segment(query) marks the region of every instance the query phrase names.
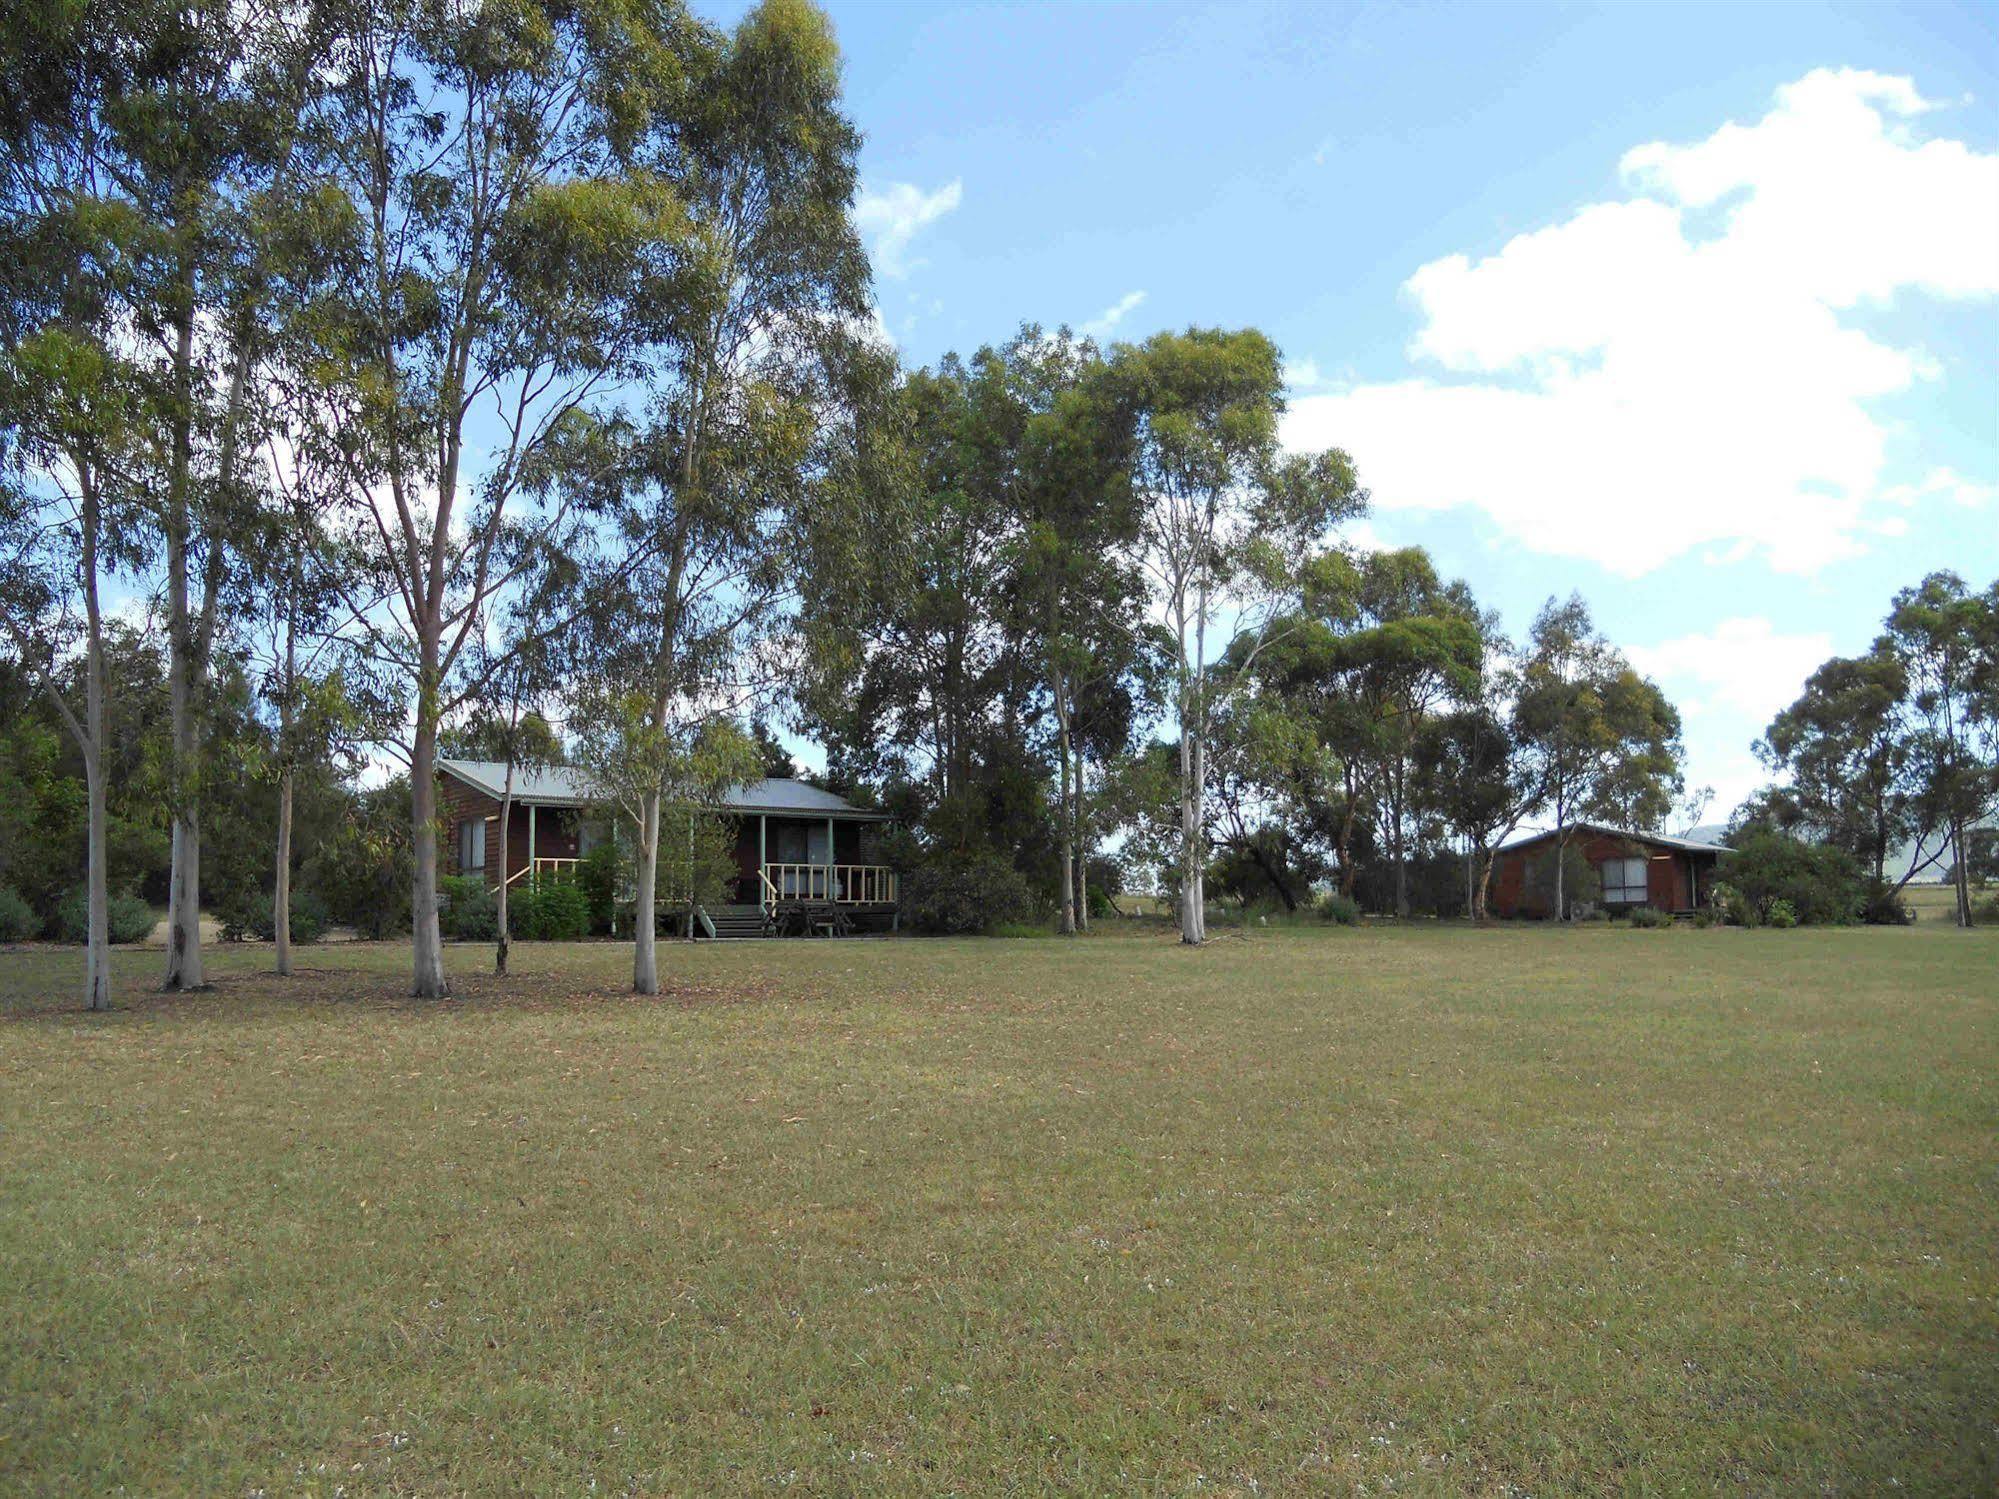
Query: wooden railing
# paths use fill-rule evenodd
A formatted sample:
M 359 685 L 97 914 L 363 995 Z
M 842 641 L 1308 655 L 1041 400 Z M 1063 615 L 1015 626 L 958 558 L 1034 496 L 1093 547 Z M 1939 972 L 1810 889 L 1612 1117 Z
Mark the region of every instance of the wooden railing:
M 537 857 L 531 861 L 531 866 L 525 866 L 510 873 L 506 882 L 511 888 L 524 878 L 531 878 L 531 883 L 539 883 L 545 879 L 561 881 L 573 878 L 581 860 L 576 858 Z
M 841 864 L 768 863 L 761 872 L 765 907 L 788 901 L 831 901 L 838 904 L 894 904 L 898 897 L 896 872 L 886 866 Z

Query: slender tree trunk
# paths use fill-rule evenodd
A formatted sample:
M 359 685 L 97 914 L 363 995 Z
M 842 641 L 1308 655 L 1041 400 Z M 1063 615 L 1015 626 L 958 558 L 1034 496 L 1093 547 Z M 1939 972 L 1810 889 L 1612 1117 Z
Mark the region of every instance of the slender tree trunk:
M 1480 848 L 1478 856 L 1477 874 L 1473 904 L 1475 920 L 1482 924 L 1488 919 L 1490 881 L 1496 858 L 1496 850 L 1488 848 Z
M 297 687 L 296 624 L 289 598 L 285 620 L 285 657 L 279 697 L 279 750 L 280 762 L 278 818 L 274 876 L 273 919 L 275 970 L 281 976 L 290 976 L 292 969 L 289 912 L 295 759 L 295 696 Z
M 498 885 L 496 893 L 496 935 L 495 972 L 503 977 L 507 973 L 510 948 L 509 897 L 509 849 L 514 779 L 514 764 L 510 756 L 506 769 L 501 805 L 502 809 L 498 830 Z
M 168 620 L 170 728 L 172 780 L 171 847 L 167 952 L 163 987 L 170 992 L 204 987 L 199 926 L 199 824 L 196 803 L 199 779 L 193 676 L 193 634 L 188 595 L 188 555 L 191 521 L 194 292 L 191 263 L 181 279 L 181 304 L 174 309 L 177 325 L 171 390 L 178 406 L 173 419 L 172 449 L 167 483 L 165 535 L 168 569 Z
M 1074 839 L 1069 719 L 1064 679 L 1059 668 L 1051 668 L 1050 677 L 1058 731 L 1061 885 L 1060 929 L 1064 934 L 1073 935 L 1077 929 L 1074 865 Z
M 1410 914 L 1404 829 L 1404 804 L 1405 782 L 1402 762 L 1398 760 L 1392 771 L 1392 799 L 1394 882 L 1394 895 L 1396 914 L 1399 919 L 1407 919 Z
M 292 972 L 291 935 L 289 917 L 293 820 L 294 769 L 288 762 L 280 771 L 276 861 L 274 875 L 273 923 L 276 973 L 288 977 Z
M 1085 759 L 1079 748 L 1075 759 L 1074 804 L 1073 824 L 1077 843 L 1077 914 L 1079 928 L 1087 932 L 1089 923 L 1088 880 L 1088 864 L 1092 852 L 1087 834 L 1085 816 Z
M 1966 930 L 1972 925 L 1969 887 L 1968 856 L 1965 822 L 1961 817 L 1954 819 L 1952 833 L 1955 861 L 1956 924 Z
M 1561 812 L 1558 806 L 1555 852 L 1556 860 L 1555 883 L 1555 918 L 1559 921 L 1567 921 L 1565 893 L 1566 834 Z
M 1205 761 L 1202 742 L 1183 732 L 1182 847 L 1182 943 L 1199 946 L 1205 939 L 1205 899 L 1202 837 Z
M 655 788 L 642 798 L 634 916 L 634 992 L 650 995 L 658 994 L 656 943 L 656 887 L 661 808 L 661 795 Z
M 438 867 L 435 766 L 437 730 L 433 689 L 419 706 L 411 763 L 413 858 L 412 923 L 413 966 L 413 996 L 420 998 L 442 998 L 450 993 L 443 962 L 437 888 Z

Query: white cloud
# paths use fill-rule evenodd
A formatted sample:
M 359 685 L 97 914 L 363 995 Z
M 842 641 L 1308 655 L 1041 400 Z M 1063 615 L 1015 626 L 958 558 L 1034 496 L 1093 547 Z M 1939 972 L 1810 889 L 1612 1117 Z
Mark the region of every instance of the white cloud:
M 1626 647 L 1626 655 L 1637 669 L 1658 681 L 1686 714 L 1733 712 L 1747 717 L 1759 731 L 1776 713 L 1796 699 L 1806 680 L 1833 652 L 1831 637 L 1823 633 L 1780 634 L 1766 617 L 1739 617 L 1721 620 L 1711 630 L 1686 634 L 1654 645 Z
M 1973 481 L 1947 467 L 1935 467 L 1919 483 L 1893 485 L 1882 492 L 1884 502 L 1903 507 L 1912 507 L 1927 500 L 1942 498 L 1968 510 L 1982 508 L 1999 498 L 1999 485 Z
M 1285 359 L 1282 371 L 1284 383 L 1287 389 L 1294 392 L 1308 392 L 1326 385 L 1328 381 L 1317 361 L 1309 357 Z
M 1134 290 L 1126 294 L 1097 316 L 1083 323 L 1080 331 L 1090 337 L 1100 339 L 1109 337 L 1123 319 L 1145 301 L 1147 294 L 1144 290 Z
M 1918 140 L 1906 122 L 1931 108 L 1908 79 L 1821 70 L 1779 90 L 1770 113 L 1752 126 L 1729 124 L 1695 145 L 1643 144 L 1621 161 L 1629 198 L 1590 205 L 1552 227 L 1515 237 L 1489 258 L 1452 255 L 1420 267 L 1405 285 L 1424 318 L 1408 352 L 1435 372 L 1297 399 L 1284 429 L 1293 447 L 1347 447 L 1382 508 L 1483 510 L 1504 534 L 1534 551 L 1591 559 L 1625 575 L 1642 574 L 1678 554 L 1765 555 L 1780 569 L 1805 572 L 1860 551 L 1881 486 L 1889 430 L 1869 403 L 1941 376 L 1922 351 L 1894 347 L 1840 319 L 1843 311 L 1911 291 L 1956 301 L 1999 294 L 1999 158 L 1948 139 Z
M 881 275 L 900 280 L 923 263 L 905 258 L 909 245 L 918 232 L 959 207 L 962 200 L 962 181 L 957 179 L 928 194 L 911 183 L 892 183 L 880 190 L 864 189 L 854 210 L 855 225 L 869 240 L 874 267 Z

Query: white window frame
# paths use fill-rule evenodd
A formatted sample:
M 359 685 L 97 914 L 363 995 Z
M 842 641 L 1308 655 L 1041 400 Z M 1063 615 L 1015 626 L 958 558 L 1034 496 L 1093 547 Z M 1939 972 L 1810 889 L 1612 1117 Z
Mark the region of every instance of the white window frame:
M 473 818 L 460 821 L 458 842 L 459 870 L 461 874 L 484 873 L 486 860 L 486 820 Z
M 1642 857 L 1630 858 L 1618 857 L 1604 860 L 1599 868 L 1602 886 L 1602 899 L 1605 905 L 1645 904 L 1649 898 L 1649 859 Z

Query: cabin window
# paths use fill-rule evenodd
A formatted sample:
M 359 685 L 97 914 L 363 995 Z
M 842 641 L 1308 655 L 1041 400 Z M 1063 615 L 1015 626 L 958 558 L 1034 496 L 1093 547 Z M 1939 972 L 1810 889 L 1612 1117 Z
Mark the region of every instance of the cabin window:
M 1646 902 L 1648 860 L 1644 858 L 1606 859 L 1601 867 L 1604 904 L 1637 904 Z
M 484 820 L 467 820 L 458 825 L 458 862 L 461 873 L 483 872 L 485 863 L 486 826 Z

